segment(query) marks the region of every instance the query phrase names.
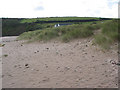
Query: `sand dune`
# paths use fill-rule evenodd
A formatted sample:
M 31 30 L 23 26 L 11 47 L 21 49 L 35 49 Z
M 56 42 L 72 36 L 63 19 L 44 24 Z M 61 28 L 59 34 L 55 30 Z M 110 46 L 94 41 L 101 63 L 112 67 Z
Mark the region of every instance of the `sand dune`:
M 97 47 L 91 44 L 93 38 L 89 39 L 83 39 L 75 40 L 71 42 L 67 43 L 63 43 L 56 41 L 52 41 L 45 43 L 39 42 L 26 44 L 24 41 L 15 41 L 15 39 L 16 38 L 8 40 L 8 39 L 3 42 L 6 45 L 3 48 L 2 60 L 3 76 L 2 74 L 3 81 L 2 86 L 3 84 L 3 88 L 117 88 L 118 86 L 118 66 L 112 63 L 113 62 L 117 62 L 118 60 L 117 47 L 115 50 L 115 48 L 111 50 L 108 52 L 104 52 L 99 49 L 99 47 Z

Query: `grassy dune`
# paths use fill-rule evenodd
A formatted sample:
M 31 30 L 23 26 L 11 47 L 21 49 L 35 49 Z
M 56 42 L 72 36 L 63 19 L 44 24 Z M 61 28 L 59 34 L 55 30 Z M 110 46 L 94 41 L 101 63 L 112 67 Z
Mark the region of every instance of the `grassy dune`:
M 102 32 L 96 35 L 95 36 L 95 43 L 96 43 L 103 48 L 108 49 L 110 45 L 111 45 L 115 42 L 119 41 L 120 39 L 120 34 L 118 32 L 118 21 L 116 20 L 111 20 L 113 21 L 108 21 L 102 25 L 101 29 L 103 29 L 100 31 Z
M 93 31 L 100 28 L 98 25 L 99 24 L 94 25 L 86 24 L 80 24 L 82 25 L 78 24 L 74 24 L 74 25 L 63 26 L 54 28 L 53 26 L 53 28 L 49 28 L 41 30 L 32 31 L 23 33 L 23 35 L 22 33 L 18 39 L 25 39 L 34 41 L 39 40 L 39 41 L 42 40 L 50 40 L 54 38 L 58 38 L 65 42 L 69 41 L 76 38 L 83 38 L 88 37 L 92 35 L 93 35 Z
M 119 34 L 118 33 L 118 21 L 116 20 L 112 20 L 110 21 L 105 21 L 104 23 L 98 22 L 96 23 L 98 24 L 90 24 L 92 23 L 84 24 L 76 24 L 65 26 L 58 27 L 54 28 L 53 26 L 53 28 L 49 28 L 41 30 L 32 31 L 26 32 L 22 34 L 17 38 L 20 40 L 25 39 L 29 41 L 47 41 L 53 39 L 58 39 L 64 42 L 68 42 L 74 39 L 79 38 L 86 38 L 92 36 L 94 37 L 94 43 L 99 45 L 100 46 L 105 49 L 108 49 L 113 43 L 118 41 Z M 97 30 L 101 30 L 101 32 L 94 35 L 94 31 L 96 31 Z

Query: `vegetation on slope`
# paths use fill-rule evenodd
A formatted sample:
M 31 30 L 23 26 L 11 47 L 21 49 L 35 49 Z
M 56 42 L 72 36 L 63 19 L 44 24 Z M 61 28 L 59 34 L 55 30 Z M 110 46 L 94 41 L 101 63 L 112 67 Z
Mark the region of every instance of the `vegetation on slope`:
M 94 19 L 95 20 L 99 20 L 101 18 L 89 17 L 49 17 L 47 18 L 37 18 L 25 19 L 21 20 L 21 23 L 31 23 L 39 21 L 61 21 L 74 20 L 90 20 Z
M 101 27 L 97 25 L 99 24 L 94 25 L 88 24 L 72 24 L 74 25 L 63 26 L 54 28 L 53 26 L 53 28 L 49 28 L 41 30 L 26 32 L 20 35 L 21 36 L 17 39 L 26 39 L 34 41 L 39 40 L 39 41 L 42 40 L 50 40 L 54 38 L 58 38 L 65 42 L 67 42 L 73 39 L 78 38 L 83 38 L 88 37 L 92 35 L 93 35 L 93 31 L 100 28 Z
M 92 36 L 94 37 L 94 43 L 97 44 L 103 48 L 108 49 L 110 45 L 111 45 L 119 40 L 120 40 L 120 36 L 118 32 L 118 20 L 113 19 L 111 20 L 102 20 L 104 21 L 99 20 L 102 19 L 100 18 L 95 18 L 73 17 L 57 17 L 53 18 L 45 18 L 27 19 L 8 19 L 10 18 L 6 19 L 4 18 L 2 21 L 2 35 L 5 36 L 14 36 L 19 35 L 21 36 L 17 39 L 26 39 L 30 41 L 47 41 L 56 38 L 62 40 L 63 42 L 67 42 L 74 39 L 79 38 L 84 38 Z M 55 29 L 54 25 L 58 23 L 34 23 L 37 21 L 47 21 L 52 20 L 57 21 L 74 20 L 92 20 L 90 19 L 95 19 L 100 21 L 92 22 L 73 22 L 72 25 L 56 27 Z M 94 35 L 94 31 L 99 29 L 101 32 Z M 104 22 L 102 23 L 100 22 Z
M 19 40 L 24 39 L 26 39 L 30 41 L 46 41 L 56 38 L 62 40 L 63 42 L 67 42 L 74 39 L 79 38 L 84 38 L 92 36 L 94 36 L 94 43 L 98 44 L 100 46 L 105 49 L 108 49 L 114 42 L 118 41 L 119 34 L 118 31 L 118 21 L 116 20 L 112 20 L 110 21 L 105 21 L 104 23 L 98 22 L 96 23 L 98 24 L 90 24 L 92 23 L 84 24 L 75 24 L 66 26 L 62 26 L 54 28 L 53 26 L 53 28 L 49 28 L 41 30 L 33 31 L 26 32 L 20 35 Z M 94 31 L 99 29 L 100 30 L 102 31 L 99 33 L 94 35 Z
M 41 29 L 42 30 L 48 28 L 50 28 L 54 27 L 55 24 L 61 23 L 65 23 L 80 24 L 84 24 L 91 23 L 95 20 L 105 20 L 109 18 L 103 19 L 105 18 L 101 18 L 87 17 L 51 17 L 49 18 L 35 18 L 31 19 L 21 18 L 2 18 L 2 36 L 17 36 L 23 33 L 24 32 L 39 30 Z M 84 21 L 78 21 L 80 20 L 82 20 Z M 87 20 L 88 21 L 85 21 L 83 20 Z M 98 22 L 100 21 L 95 21 Z
M 108 21 L 103 24 L 102 27 L 101 33 L 100 33 L 96 35 L 95 36 L 95 43 L 96 43 L 103 48 L 108 49 L 110 48 L 110 44 L 111 45 L 115 42 L 119 41 L 120 39 L 120 35 L 118 31 L 118 20 L 111 20 L 113 21 Z

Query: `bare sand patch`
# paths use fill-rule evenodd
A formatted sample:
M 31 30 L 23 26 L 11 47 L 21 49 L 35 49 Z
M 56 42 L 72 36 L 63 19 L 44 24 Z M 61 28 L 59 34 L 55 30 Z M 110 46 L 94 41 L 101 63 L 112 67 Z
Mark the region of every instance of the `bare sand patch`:
M 112 60 L 116 62 L 118 61 L 118 56 L 117 49 L 111 50 L 108 52 L 104 52 L 99 49 L 99 48 L 92 45 L 91 44 L 92 39 L 78 39 L 80 40 L 75 40 L 71 42 L 67 43 L 62 43 L 57 41 L 53 41 L 45 43 L 33 43 L 25 44 L 24 41 L 15 41 L 15 40 L 8 42 L 2 42 L 6 44 L 3 48 L 3 55 L 7 54 L 8 56 L 6 57 L 2 56 L 2 61 L 3 73 L 2 77 L 3 79 L 3 83 L 2 81 L 3 88 L 117 88 L 118 86 L 118 66 L 111 63 L 109 62 Z

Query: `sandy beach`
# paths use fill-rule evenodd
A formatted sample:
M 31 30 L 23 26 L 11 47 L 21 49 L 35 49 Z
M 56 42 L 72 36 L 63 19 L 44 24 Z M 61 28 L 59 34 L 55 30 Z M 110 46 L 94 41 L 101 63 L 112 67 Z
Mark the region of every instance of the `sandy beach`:
M 118 86 L 118 66 L 112 63 L 114 62 L 118 62 L 118 55 L 116 46 L 117 44 L 109 51 L 102 51 L 99 47 L 92 45 L 92 38 L 86 39 L 80 39 L 76 40 L 66 43 L 59 42 L 54 40 L 46 43 L 42 42 L 28 43 L 23 43 L 26 41 L 15 41 L 16 37 L 13 38 L 15 39 L 11 38 L 3 39 L 3 44 L 5 44 L 5 46 L 0 48 L 2 48 L 2 56 L 1 54 L 2 62 L 2 87 L 5 88 L 117 88 Z

